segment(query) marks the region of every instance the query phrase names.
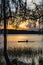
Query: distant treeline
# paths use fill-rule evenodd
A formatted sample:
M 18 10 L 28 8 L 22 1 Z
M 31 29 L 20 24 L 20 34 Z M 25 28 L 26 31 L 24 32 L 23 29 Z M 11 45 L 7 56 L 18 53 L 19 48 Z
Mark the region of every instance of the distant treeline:
M 43 31 L 39 30 L 40 31 L 33 31 L 21 30 L 8 30 L 7 28 L 7 34 L 43 34 Z M 3 34 L 4 32 L 4 30 L 2 29 L 0 29 L 0 34 Z

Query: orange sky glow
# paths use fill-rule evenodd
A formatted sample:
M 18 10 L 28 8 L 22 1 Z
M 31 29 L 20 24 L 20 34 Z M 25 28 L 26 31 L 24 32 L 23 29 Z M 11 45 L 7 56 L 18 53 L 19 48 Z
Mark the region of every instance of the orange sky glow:
M 30 28 L 29 28 L 30 23 L 31 23 L 31 25 L 33 25 L 33 21 L 30 20 L 29 21 L 27 20 L 27 21 L 22 21 L 22 22 L 21 21 L 17 28 L 16 28 L 17 23 L 16 22 L 14 23 L 15 26 L 13 26 L 13 24 L 11 25 L 8 22 L 7 29 L 13 29 L 13 30 L 29 30 Z M 39 22 L 38 21 L 36 22 L 36 27 L 39 27 Z M 4 26 L 0 26 L 0 29 L 3 29 Z M 29 23 L 29 22 L 31 22 Z M 9 22 L 10 22 L 10 21 Z M 19 22 L 18 22 L 19 23 Z

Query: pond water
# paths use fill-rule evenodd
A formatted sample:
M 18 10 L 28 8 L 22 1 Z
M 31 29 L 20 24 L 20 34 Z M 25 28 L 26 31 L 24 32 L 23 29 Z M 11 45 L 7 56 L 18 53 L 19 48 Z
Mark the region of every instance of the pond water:
M 29 47 L 38 48 L 39 47 L 43 48 L 43 35 L 36 35 L 30 34 L 32 35 L 26 34 L 27 35 L 23 34 L 19 34 L 15 35 L 14 34 L 12 35 L 7 35 L 7 45 L 8 49 L 10 46 L 11 48 L 18 47 L 16 48 L 22 47 L 20 48 Z M 4 44 L 3 39 L 4 41 L 3 35 L 0 35 L 0 47 L 3 47 L 3 42 Z M 20 41 L 25 41 L 28 40 L 28 42 L 17 42 Z
M 22 47 L 20 48 L 29 47 L 38 48 L 39 47 L 43 47 L 43 41 L 42 38 L 43 40 L 43 35 L 36 35 L 30 34 L 32 35 L 26 34 L 27 35 L 23 34 L 21 34 L 17 35 L 19 34 L 15 35 L 14 34 L 12 35 L 7 35 L 7 47 L 12 47 L 10 48 L 18 47 L 16 48 Z M 0 47 L 4 47 L 3 46 L 4 41 L 3 43 L 4 38 L 3 40 L 3 35 L 0 35 Z M 28 42 L 17 42 L 20 41 L 25 41 L 28 40 Z
M 13 35 L 7 35 L 7 48 L 23 48 L 21 49 L 27 48 L 31 48 L 29 47 L 37 49 L 39 48 L 42 48 L 43 50 L 43 35 L 33 34 L 35 35 L 31 34 L 15 34 L 17 35 L 11 34 Z M 19 60 L 25 63 L 31 63 L 32 61 L 33 56 L 32 58 L 31 56 L 30 58 L 22 55 L 21 57 L 18 57 L 18 61 Z M 0 48 L 3 48 L 4 46 L 4 40 L 3 35 L 0 35 Z M 39 60 L 39 56 L 38 55 L 34 57 L 35 62 L 35 65 L 39 65 L 38 60 Z M 24 42 L 27 40 L 28 40 L 28 42 Z M 17 42 L 20 41 L 22 42 Z

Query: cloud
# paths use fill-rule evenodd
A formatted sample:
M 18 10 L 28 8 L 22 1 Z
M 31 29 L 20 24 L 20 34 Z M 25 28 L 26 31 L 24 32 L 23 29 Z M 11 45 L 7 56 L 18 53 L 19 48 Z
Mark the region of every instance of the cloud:
M 1 4 L 1 0 L 0 0 L 0 4 Z
M 27 0 L 27 9 L 29 6 L 30 9 L 34 9 L 35 7 L 35 6 L 32 1 L 32 0 Z M 10 0 L 10 8 L 11 6 L 12 11 L 15 11 L 15 5 L 11 3 L 12 0 Z M 40 5 L 42 1 L 43 0 L 33 0 L 37 5 Z M 24 1 L 25 3 L 25 0 L 21 0 Z
M 42 1 L 43 0 L 34 0 L 36 4 L 40 4 Z
M 27 7 L 31 8 L 29 9 L 34 9 L 35 7 L 35 6 L 32 1 L 32 0 L 27 0 Z M 33 0 L 37 5 L 40 5 L 42 1 L 43 0 Z M 24 0 L 23 0 L 24 2 L 26 1 Z

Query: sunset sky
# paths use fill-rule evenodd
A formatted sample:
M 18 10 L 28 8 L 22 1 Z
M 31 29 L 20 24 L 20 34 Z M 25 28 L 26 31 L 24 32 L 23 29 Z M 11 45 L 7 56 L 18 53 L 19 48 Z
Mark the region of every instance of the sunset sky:
M 18 27 L 19 30 L 28 30 L 30 28 L 28 27 L 29 23 L 27 23 L 31 21 L 29 20 L 30 21 L 23 22 L 22 21 Z M 34 9 L 35 7 L 35 6 L 32 2 L 32 0 L 27 0 L 27 7 L 31 8 L 29 9 Z M 11 3 L 11 0 L 10 1 L 10 3 L 9 3 L 12 11 L 15 12 L 15 5 Z M 42 1 L 43 0 L 33 0 L 33 2 L 34 2 L 38 5 L 40 5 Z M 10 29 L 14 29 L 16 28 L 12 26 L 14 25 L 9 25 L 9 22 L 7 28 Z M 0 4 L 1 2 L 1 0 L 0 0 Z M 22 0 L 24 1 L 26 0 Z M 1 25 L 0 27 L 1 29 Z M 15 24 L 16 24 L 16 23 L 15 22 Z M 3 27 L 2 26 L 2 28 L 3 28 Z

